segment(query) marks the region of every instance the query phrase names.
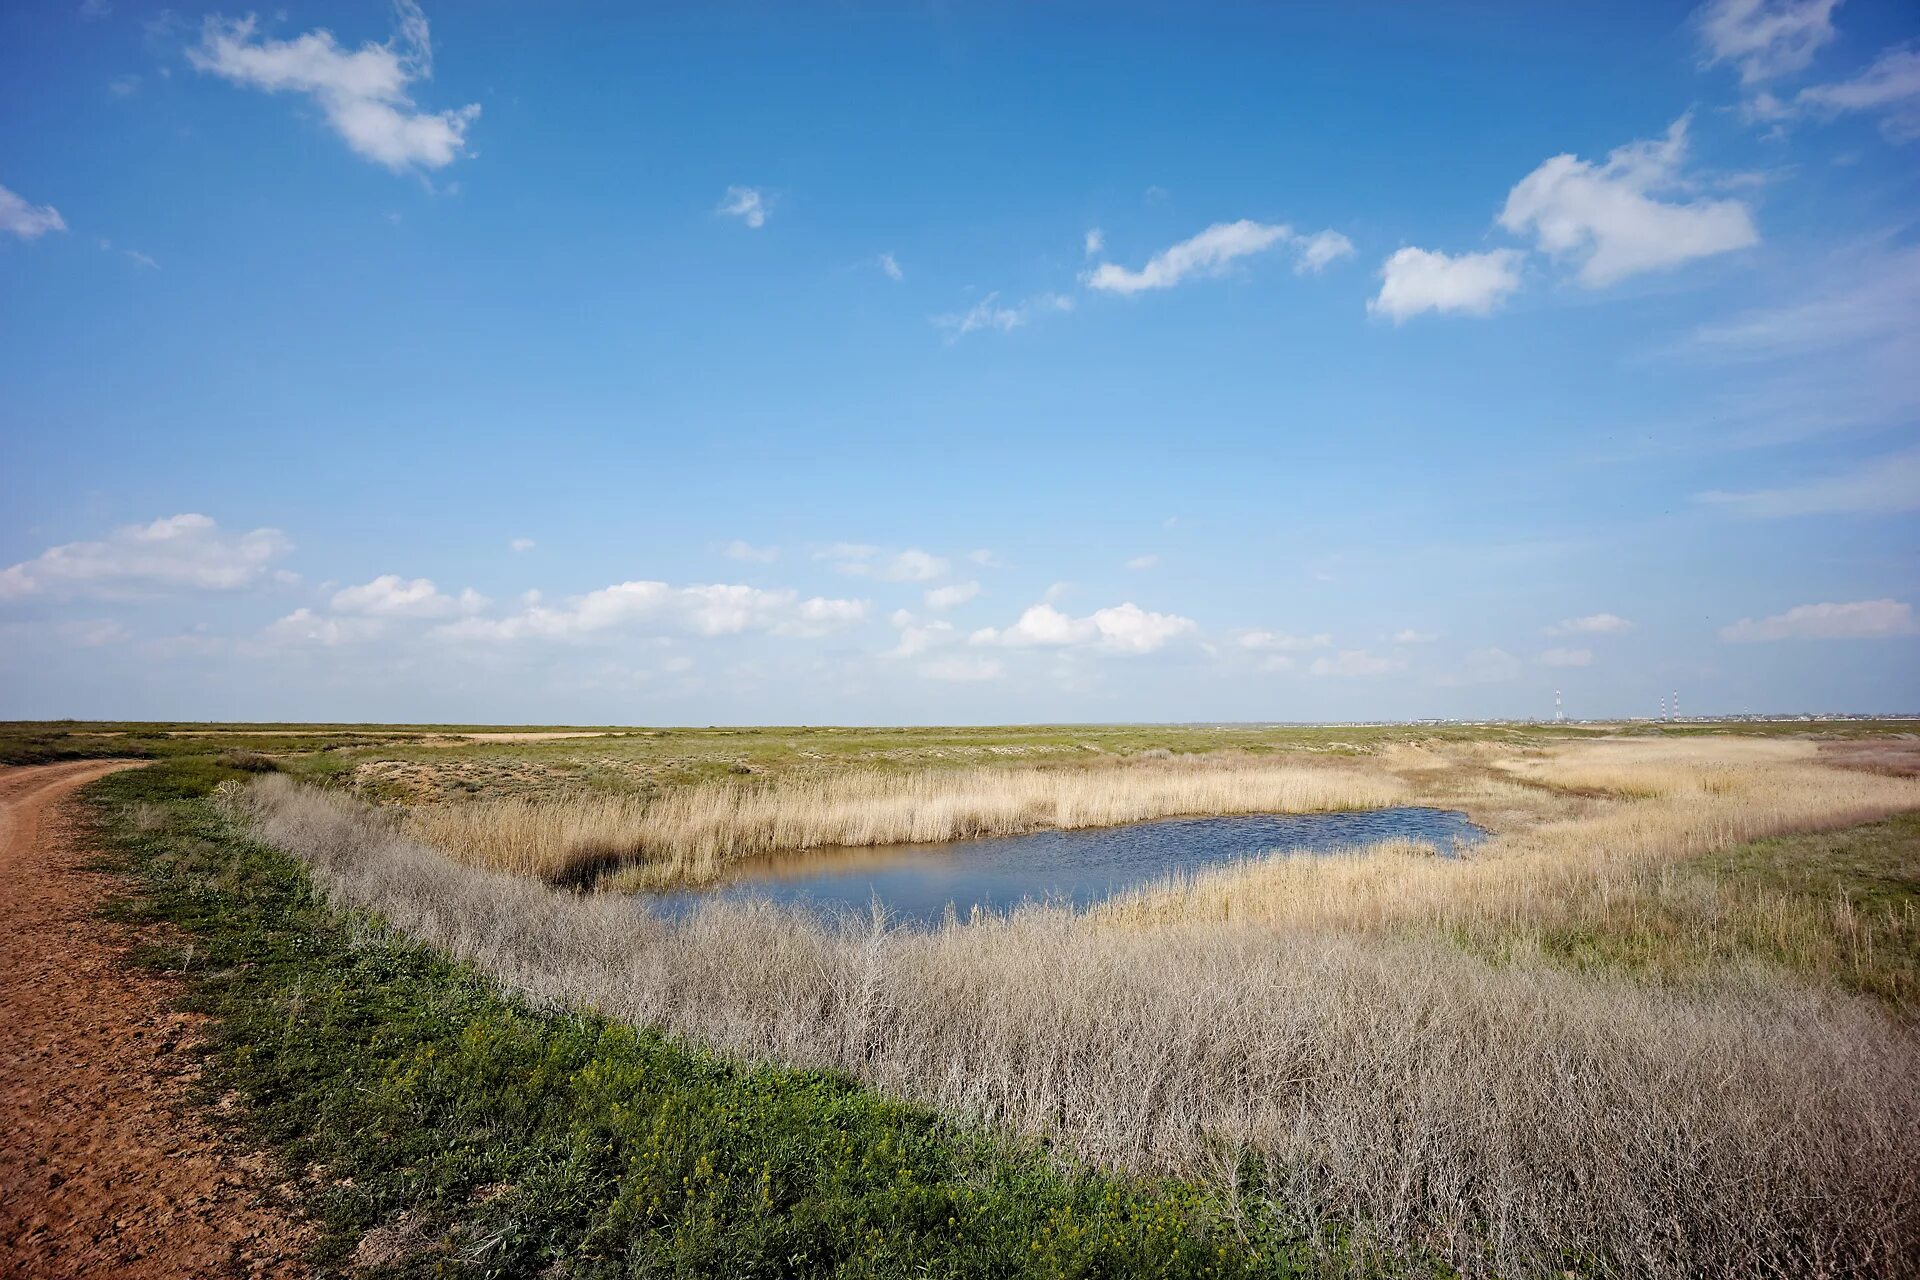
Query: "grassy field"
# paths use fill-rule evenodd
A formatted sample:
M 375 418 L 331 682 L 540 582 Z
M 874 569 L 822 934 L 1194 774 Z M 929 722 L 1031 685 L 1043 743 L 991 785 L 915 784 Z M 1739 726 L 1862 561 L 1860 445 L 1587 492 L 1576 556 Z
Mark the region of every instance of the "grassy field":
M 1299 1275 L 1338 1241 L 1307 1247 L 1297 1223 L 1240 1212 L 1231 1197 L 1189 1185 L 1118 1178 L 882 1097 L 837 1074 L 742 1066 L 593 1014 L 536 1007 L 364 915 L 328 907 L 295 860 L 244 837 L 204 799 L 208 787 L 236 775 L 206 758 L 183 757 L 97 783 L 89 797 L 112 861 L 139 889 L 110 910 L 131 923 L 166 926 L 145 961 L 185 979 L 191 1006 L 213 1017 L 199 1097 L 251 1142 L 275 1153 L 324 1231 L 313 1260 L 322 1274 L 401 1276 L 719 1276 L 1274 1277 Z
M 313 1167 L 336 1258 L 373 1232 L 413 1268 L 505 1274 L 564 1256 L 572 1274 L 1206 1274 L 1280 1274 L 1905 1275 L 1920 1252 L 1920 752 L 1913 722 L 1697 730 L 1697 726 L 1112 727 L 963 730 L 625 730 L 623 736 L 491 739 L 448 727 L 331 727 L 319 734 L 144 732 L 162 766 L 102 784 L 103 814 L 150 893 L 142 908 L 190 930 L 197 984 L 226 1027 L 215 1058 L 294 1169 Z M 1047 908 L 927 931 L 811 923 L 762 908 L 716 906 L 669 923 L 626 896 L 552 887 L 537 857 L 473 857 L 512 832 L 502 813 L 558 821 L 602 805 L 618 841 L 662 818 L 780 846 L 873 831 L 966 794 L 965 823 L 1009 794 L 1016 827 L 1182 809 L 1154 788 L 1198 781 L 1217 810 L 1250 778 L 1297 787 L 1294 805 L 1413 802 L 1465 809 L 1495 835 L 1463 861 L 1404 847 L 1252 862 L 1146 888 L 1083 913 Z M 895 1233 L 877 1185 L 827 1157 L 877 1142 L 947 1214 Z M 620 1172 L 584 1178 L 560 1115 L 605 1105 Z M 742 1187 L 759 1159 L 785 1193 L 750 1230 Z M 657 1162 L 690 1187 L 721 1169 L 725 1203 L 659 1190 Z M 837 1215 L 868 1225 L 837 1253 L 806 1232 Z M 33 726 L 34 750 L 65 749 L 60 730 Z M 648 1147 L 660 1124 L 691 1132 Z M 583 1095 L 578 1075 L 617 1082 Z

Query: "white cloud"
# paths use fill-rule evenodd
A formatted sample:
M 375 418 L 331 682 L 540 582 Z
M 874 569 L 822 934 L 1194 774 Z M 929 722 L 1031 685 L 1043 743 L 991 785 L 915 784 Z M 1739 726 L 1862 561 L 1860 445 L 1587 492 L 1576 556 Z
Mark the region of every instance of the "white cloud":
M 1355 250 L 1351 241 L 1342 233 L 1332 230 L 1324 230 L 1299 240 L 1295 271 L 1302 274 L 1317 273 L 1333 262 L 1353 254 Z
M 482 111 L 478 103 L 436 113 L 417 110 L 408 87 L 432 77 L 432 52 L 427 19 L 413 0 L 398 0 L 398 32 L 385 43 L 369 42 L 350 52 L 338 44 L 330 31 L 321 28 L 287 41 L 258 36 L 255 16 L 234 20 L 210 14 L 203 24 L 201 43 L 186 52 L 195 69 L 262 91 L 305 93 L 320 106 L 330 126 L 355 153 L 395 171 L 444 168 L 464 153 L 467 131 Z
M 1747 643 L 1799 639 L 1868 639 L 1920 635 L 1910 604 L 1889 599 L 1802 605 L 1763 619 L 1743 619 L 1719 631 L 1721 641 Z
M 68 228 L 58 210 L 51 205 L 35 206 L 4 186 L 0 186 L 0 232 L 10 233 L 24 239 L 34 239 L 49 231 L 64 231 Z
M 1507 651 L 1494 646 L 1470 652 L 1457 670 L 1441 678 L 1440 683 L 1451 686 L 1502 683 L 1516 679 L 1524 668 L 1519 658 Z
M 452 638 L 485 640 L 568 639 L 627 630 L 679 631 L 707 637 L 753 632 L 806 637 L 825 635 L 865 618 L 867 606 L 865 601 L 816 597 L 802 599 L 791 589 L 767 590 L 733 583 L 677 587 L 655 581 L 628 581 L 585 594 L 558 608 L 531 601 L 519 613 L 502 618 L 471 617 L 440 626 L 438 633 Z
M 1083 255 L 1090 258 L 1100 255 L 1104 250 L 1105 245 L 1104 234 L 1100 228 L 1095 227 L 1088 230 L 1083 237 Z
M 818 549 L 814 554 L 814 559 L 833 561 L 836 571 L 853 576 L 869 577 L 892 582 L 927 582 L 944 576 L 950 571 L 950 561 L 917 548 L 910 548 L 890 554 L 880 547 L 866 544 L 837 543 Z
M 406 579 L 386 573 L 363 585 L 344 588 L 333 595 L 330 608 L 336 613 L 378 617 L 439 618 L 461 613 L 477 613 L 488 605 L 488 599 L 468 587 L 457 598 L 440 592 L 429 578 Z
M 1908 364 L 1920 351 L 1920 246 L 1887 252 L 1843 254 L 1820 264 L 1817 290 L 1786 305 L 1747 310 L 1726 321 L 1700 328 L 1692 337 L 1689 345 L 1705 354 L 1728 360 L 1772 362 L 1784 354 L 1829 350 L 1856 344 L 1893 344 L 1889 354 Z
M 1751 84 L 1807 67 L 1819 48 L 1833 39 L 1835 33 L 1830 17 L 1839 0 L 1711 0 L 1698 11 L 1698 22 L 1709 65 L 1732 61 L 1739 67 L 1743 83 Z
M 1247 649 L 1260 652 L 1277 652 L 1300 651 L 1329 647 L 1332 643 L 1330 634 L 1322 633 L 1309 636 L 1299 636 L 1267 630 L 1255 630 L 1242 633 L 1237 638 L 1240 645 Z
M 878 264 L 883 272 L 892 280 L 898 282 L 904 280 L 904 273 L 894 254 L 890 252 L 879 254 Z
M 1149 570 L 1158 566 L 1161 558 L 1156 554 L 1146 554 L 1129 558 L 1123 566 L 1130 571 L 1142 571 Z
M 1153 256 L 1138 272 L 1110 263 L 1102 263 L 1083 277 L 1089 288 L 1126 295 L 1175 286 L 1192 275 L 1219 275 L 1236 260 L 1282 245 L 1295 245 L 1297 252 L 1296 270 L 1315 271 L 1353 250 L 1350 242 L 1337 232 L 1325 231 L 1304 237 L 1285 224 L 1265 224 L 1245 219 L 1229 223 L 1217 223 Z
M 1003 567 L 1003 563 L 997 555 L 989 549 L 974 549 L 967 553 L 966 559 L 970 562 L 984 568 L 998 568 Z
M 266 527 L 237 535 L 223 533 L 209 516 L 188 513 L 119 529 L 102 541 L 70 543 L 50 548 L 35 558 L 0 571 L 0 599 L 46 594 L 91 596 L 101 598 L 132 598 L 180 590 L 207 591 L 239 590 L 257 584 L 292 547 L 282 532 Z
M 1421 645 L 1435 642 L 1441 638 L 1440 634 L 1436 632 L 1424 632 L 1409 628 L 1397 632 L 1393 638 L 1393 642 L 1397 645 Z
M 940 620 L 931 620 L 921 624 L 903 611 L 899 611 L 893 619 L 900 632 L 896 647 L 888 652 L 891 657 L 916 657 L 935 647 L 949 642 L 955 638 L 953 624 Z
M 772 563 L 778 560 L 780 555 L 779 548 L 774 546 L 757 546 L 744 540 L 734 539 L 722 548 L 722 553 L 728 558 L 744 562 L 761 563 Z
M 1012 305 L 1000 305 L 998 291 L 987 295 L 965 312 L 944 314 L 932 317 L 932 324 L 948 332 L 948 341 L 952 342 L 969 333 L 989 329 L 1005 333 L 1024 326 L 1038 315 L 1073 311 L 1074 303 L 1070 297 L 1053 293 L 1041 293 Z
M 1031 606 L 1008 628 L 983 628 L 972 633 L 970 643 L 1018 648 L 1043 647 L 1091 646 L 1113 652 L 1137 654 L 1151 653 L 1175 639 L 1198 630 L 1196 622 L 1183 616 L 1145 611 L 1129 602 L 1076 619 L 1043 602 Z
M 77 619 L 55 623 L 55 632 L 65 643 L 84 648 L 103 647 L 127 643 L 133 639 L 133 633 L 121 623 L 106 619 Z
M 1311 675 L 1322 677 L 1366 677 L 1387 674 L 1404 668 L 1405 662 L 1396 658 L 1374 655 L 1364 650 L 1342 650 L 1336 656 L 1316 658 L 1309 668 Z
M 1920 137 L 1920 47 L 1895 47 L 1884 51 L 1868 68 L 1848 80 L 1806 87 L 1792 100 L 1798 108 L 1830 116 L 1850 112 L 1881 113 L 1883 131 L 1893 141 L 1910 141 Z
M 158 270 L 160 264 L 150 256 L 134 249 L 124 249 L 123 255 L 138 266 L 147 269 Z
M 536 546 L 535 540 L 527 537 L 517 537 L 510 540 L 508 544 L 509 550 L 516 553 L 523 553 L 532 549 Z
M 343 618 L 318 615 L 308 608 L 302 607 L 272 623 L 262 631 L 262 637 L 271 643 L 333 647 L 375 639 L 384 632 L 385 623 L 378 618 L 352 617 Z
M 1425 311 L 1488 314 L 1521 285 L 1519 270 L 1523 255 L 1517 250 L 1502 249 L 1456 256 L 1407 246 L 1390 255 L 1381 268 L 1382 285 L 1378 295 L 1367 303 L 1369 312 L 1389 316 L 1396 324 Z
M 757 188 L 742 186 L 729 186 L 724 197 L 716 211 L 722 215 L 740 218 L 748 228 L 757 229 L 763 227 L 767 220 L 769 209 L 761 191 Z
M 1551 648 L 1541 653 L 1537 659 L 1538 663 L 1544 666 L 1560 668 L 1574 668 L 1591 666 L 1593 655 L 1591 650 L 1583 648 Z
M 957 606 L 973 599 L 980 593 L 981 587 L 977 581 L 966 581 L 936 588 L 927 591 L 924 597 L 927 607 L 937 610 L 943 610 Z
M 893 556 L 880 567 L 879 576 L 889 581 L 910 582 L 923 582 L 943 576 L 949 571 L 949 564 L 945 558 L 932 555 L 919 549 L 910 548 Z
M 1739 515 L 1766 518 L 1835 513 L 1858 514 L 1885 513 L 1920 509 L 1920 448 L 1876 460 L 1854 470 L 1780 488 L 1739 492 L 1711 491 L 1696 495 L 1696 501 L 1720 507 Z
M 1578 280 L 1590 287 L 1601 287 L 1643 272 L 1669 269 L 1694 259 L 1749 247 L 1760 241 L 1746 205 L 1738 200 L 1700 199 L 1682 203 L 1655 199 L 1653 193 L 1687 189 L 1682 169 L 1686 156 L 1689 117 L 1681 116 L 1661 139 L 1632 141 L 1612 151 L 1604 164 L 1594 164 L 1567 153 L 1548 159 L 1512 189 L 1498 221 L 1513 234 L 1532 234 L 1540 250 L 1579 263 Z
M 1002 665 L 998 660 L 976 655 L 952 655 L 928 661 L 919 667 L 920 674 L 930 679 L 955 682 L 980 682 L 998 678 L 1002 672 Z
M 1577 618 L 1567 619 L 1543 628 L 1543 634 L 1555 637 L 1585 634 L 1620 634 L 1632 629 L 1634 623 L 1624 618 L 1606 611 Z

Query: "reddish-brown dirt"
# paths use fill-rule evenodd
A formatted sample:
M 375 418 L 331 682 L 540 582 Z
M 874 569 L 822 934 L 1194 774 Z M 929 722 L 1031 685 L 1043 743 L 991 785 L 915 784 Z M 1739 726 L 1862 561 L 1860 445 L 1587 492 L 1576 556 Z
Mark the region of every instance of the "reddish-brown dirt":
M 195 1019 L 172 1009 L 173 982 L 127 963 L 135 932 L 95 918 L 95 908 L 117 889 L 113 878 L 85 869 L 90 857 L 62 801 L 83 784 L 124 765 L 101 761 L 0 769 L 0 1277 L 146 1279 L 237 1276 L 298 1276 L 305 1231 L 288 1213 L 260 1158 L 237 1151 L 184 1104 L 194 1070 Z

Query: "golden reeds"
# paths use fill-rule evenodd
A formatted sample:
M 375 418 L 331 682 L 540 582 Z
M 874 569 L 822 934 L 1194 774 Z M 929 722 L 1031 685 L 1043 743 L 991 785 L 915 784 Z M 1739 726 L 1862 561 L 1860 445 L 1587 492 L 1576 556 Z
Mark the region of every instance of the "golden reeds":
M 552 799 L 508 797 L 410 808 L 401 819 L 405 833 L 472 865 L 570 881 L 621 864 L 637 864 L 651 882 L 710 879 L 732 860 L 781 851 L 936 842 L 1041 829 L 1109 826 L 1169 816 L 1305 812 L 1380 807 L 1404 801 L 1407 787 L 1383 771 L 1312 764 L 1281 764 L 1230 758 L 1147 762 L 1059 769 L 962 769 L 893 773 L 872 771 L 709 784 L 672 790 L 653 800 L 631 795 L 576 795 Z

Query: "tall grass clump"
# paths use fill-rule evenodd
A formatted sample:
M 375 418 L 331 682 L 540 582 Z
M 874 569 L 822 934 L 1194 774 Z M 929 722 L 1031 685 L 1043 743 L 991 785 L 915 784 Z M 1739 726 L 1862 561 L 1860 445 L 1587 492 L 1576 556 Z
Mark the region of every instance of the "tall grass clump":
M 1878 1004 L 1765 969 L 1722 983 L 1647 985 L 1613 970 L 1578 971 L 1516 955 L 1495 959 L 1457 945 L 1447 925 L 1549 909 L 1553 893 L 1774 830 L 1814 830 L 1920 807 L 1915 783 L 1781 762 L 1736 790 L 1612 804 L 1585 837 L 1570 823 L 1484 861 L 1437 859 L 1406 850 L 1265 865 L 1285 891 L 1241 889 L 1251 910 L 1212 913 L 1201 896 L 1098 913 L 1042 907 L 924 931 L 890 929 L 883 920 L 825 926 L 763 905 L 714 904 L 679 922 L 658 919 L 638 899 L 560 892 L 527 878 L 451 862 L 357 802 L 268 777 L 235 794 L 258 836 L 305 859 L 335 902 L 368 910 L 533 996 L 656 1027 L 751 1060 L 845 1071 L 885 1091 L 1052 1141 L 1063 1150 L 1119 1169 L 1205 1178 L 1239 1190 L 1244 1213 L 1295 1222 L 1303 1234 L 1351 1248 L 1438 1253 L 1469 1275 L 1772 1276 L 1913 1274 L 1920 1254 L 1920 1036 Z M 1685 803 L 1709 810 L 1691 819 L 1667 806 Z
M 962 769 L 897 774 L 871 771 L 687 786 L 650 799 L 632 795 L 577 795 L 558 798 L 506 797 L 410 808 L 401 819 L 405 833 L 471 864 L 559 881 L 580 881 L 609 868 L 633 863 L 647 882 L 710 879 L 735 860 L 782 851 L 932 842 L 1033 831 L 1108 826 L 1170 816 L 1307 812 L 1388 806 L 1405 799 L 1406 787 L 1384 772 L 1314 765 L 1261 763 L 1232 758 L 1146 762 L 1077 769 Z

